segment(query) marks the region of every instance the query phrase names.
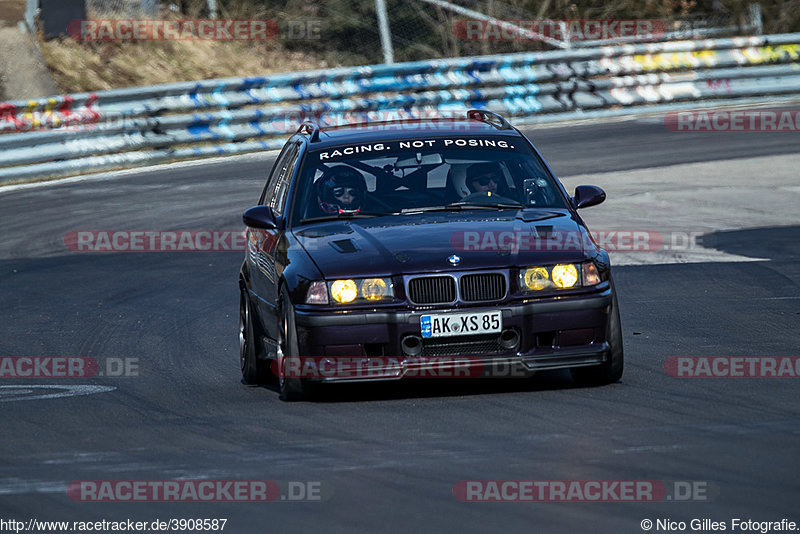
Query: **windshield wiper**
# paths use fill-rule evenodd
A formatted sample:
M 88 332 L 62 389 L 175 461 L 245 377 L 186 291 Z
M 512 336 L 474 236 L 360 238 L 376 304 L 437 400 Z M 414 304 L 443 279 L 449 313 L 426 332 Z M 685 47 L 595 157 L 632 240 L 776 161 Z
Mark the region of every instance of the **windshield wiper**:
M 470 210 L 478 209 L 495 211 L 499 209 L 514 209 L 525 208 L 521 205 L 504 203 L 494 203 L 490 204 L 484 203 L 457 202 L 448 205 L 434 206 L 427 206 L 402 209 L 400 213 L 403 214 L 427 212 L 435 212 L 439 211 L 444 212 Z
M 490 210 L 494 211 L 500 209 L 524 209 L 526 206 L 516 203 L 499 202 L 495 203 L 471 202 L 455 202 L 447 205 L 435 206 L 429 206 L 410 208 L 406 208 L 400 211 L 403 214 L 421 212 L 446 211 L 456 211 L 480 209 L 485 210 Z
M 342 212 L 342 213 L 302 219 L 300 222 L 301 224 L 313 222 L 319 222 L 341 220 L 368 218 L 397 214 L 386 212 L 381 213 L 365 212 Z

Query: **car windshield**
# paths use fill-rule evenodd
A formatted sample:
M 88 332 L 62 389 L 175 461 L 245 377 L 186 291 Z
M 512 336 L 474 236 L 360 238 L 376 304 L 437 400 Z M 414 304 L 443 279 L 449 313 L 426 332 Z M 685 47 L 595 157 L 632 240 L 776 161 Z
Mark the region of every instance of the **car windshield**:
M 357 143 L 308 151 L 294 196 L 293 221 L 297 223 L 334 218 L 364 217 L 432 211 L 492 210 L 530 208 L 566 208 L 565 201 L 553 178 L 541 160 L 521 138 L 499 137 L 438 138 L 372 143 Z

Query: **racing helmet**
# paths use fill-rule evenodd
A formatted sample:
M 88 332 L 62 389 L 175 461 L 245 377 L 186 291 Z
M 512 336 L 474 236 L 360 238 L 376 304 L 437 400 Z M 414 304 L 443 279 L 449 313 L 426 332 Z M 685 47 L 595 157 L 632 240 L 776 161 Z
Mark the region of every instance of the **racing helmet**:
M 345 212 L 358 212 L 363 205 L 367 192 L 366 182 L 363 176 L 359 171 L 347 166 L 338 166 L 326 170 L 320 179 L 316 182 L 318 204 L 323 213 L 333 214 Z

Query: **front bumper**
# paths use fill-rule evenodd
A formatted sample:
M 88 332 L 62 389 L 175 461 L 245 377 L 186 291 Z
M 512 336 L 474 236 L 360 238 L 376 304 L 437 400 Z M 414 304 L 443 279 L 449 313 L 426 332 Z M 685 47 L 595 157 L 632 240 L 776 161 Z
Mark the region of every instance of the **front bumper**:
M 373 311 L 368 312 L 350 311 L 324 312 L 306 309 L 295 309 L 300 356 L 314 362 L 313 367 L 320 370 L 320 362 L 329 371 L 305 377 L 326 381 L 387 380 L 416 377 L 528 376 L 537 371 L 595 365 L 603 363 L 608 356 L 609 346 L 606 339 L 606 329 L 612 298 L 612 287 L 605 285 L 594 292 L 584 294 L 533 299 L 517 303 L 501 304 L 490 309 L 502 309 L 503 328 L 518 333 L 518 343 L 512 348 L 504 348 L 485 335 L 427 339 L 423 341 L 423 354 L 411 356 L 404 352 L 401 342 L 406 336 L 421 336 L 420 316 L 432 313 L 478 311 L 489 307 L 475 306 L 444 309 Z M 341 360 L 347 360 L 345 366 L 339 365 Z

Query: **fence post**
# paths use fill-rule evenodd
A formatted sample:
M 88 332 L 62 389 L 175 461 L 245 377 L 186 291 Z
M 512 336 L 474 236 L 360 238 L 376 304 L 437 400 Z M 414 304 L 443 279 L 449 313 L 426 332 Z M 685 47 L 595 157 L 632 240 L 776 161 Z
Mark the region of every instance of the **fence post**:
M 34 35 L 36 31 L 35 24 L 35 18 L 39 9 L 39 0 L 27 0 L 26 5 L 25 17 L 25 21 L 28 27 L 29 31 Z
M 141 11 L 147 16 L 155 17 L 158 12 L 158 5 L 156 0 L 141 0 Z
M 376 9 L 378 18 L 379 28 L 384 60 L 384 64 L 393 64 L 394 62 L 393 51 L 386 7 L 385 0 L 375 0 Z
M 763 31 L 763 24 L 762 13 L 760 3 L 756 2 L 757 3 L 750 4 L 749 9 L 750 20 L 750 24 L 754 27 L 754 33 L 757 35 L 761 35 Z

